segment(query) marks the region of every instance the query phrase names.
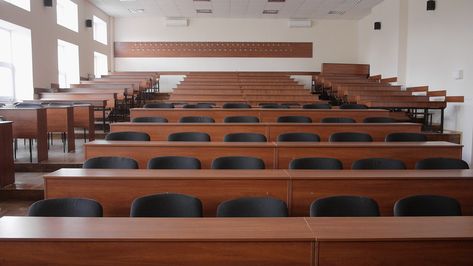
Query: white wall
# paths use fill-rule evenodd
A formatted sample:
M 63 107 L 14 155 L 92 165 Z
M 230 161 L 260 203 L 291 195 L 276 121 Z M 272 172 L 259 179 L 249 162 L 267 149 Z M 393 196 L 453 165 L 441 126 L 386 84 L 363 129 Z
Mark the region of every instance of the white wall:
M 92 19 L 93 14 L 101 18 L 109 24 L 109 16 L 104 13 L 86 0 L 72 0 L 78 4 L 79 12 L 79 32 L 77 33 L 56 24 L 56 7 L 43 7 L 43 0 L 31 0 L 31 13 L 1 0 L 0 1 L 0 19 L 4 20 L 23 27 L 31 29 L 33 58 L 33 79 L 34 87 L 49 87 L 51 83 L 58 83 L 57 54 L 57 39 L 61 39 L 65 41 L 73 43 L 79 46 L 80 66 L 80 75 L 86 77 L 89 73 L 93 75 L 94 71 L 93 52 L 96 51 L 107 55 L 111 58 L 110 49 L 112 41 L 109 37 L 109 45 L 104 45 L 93 40 L 93 33 L 92 28 L 85 28 L 85 19 Z
M 145 70 L 178 71 L 308 71 L 319 71 L 322 62 L 342 62 L 353 63 L 357 61 L 357 25 L 352 21 L 314 21 L 312 28 L 288 28 L 288 20 L 262 19 L 190 19 L 190 27 L 166 27 L 164 18 L 115 18 L 115 41 L 230 41 L 283 42 L 287 41 L 296 42 L 314 42 L 313 58 L 163 58 L 116 58 L 114 62 L 116 71 Z

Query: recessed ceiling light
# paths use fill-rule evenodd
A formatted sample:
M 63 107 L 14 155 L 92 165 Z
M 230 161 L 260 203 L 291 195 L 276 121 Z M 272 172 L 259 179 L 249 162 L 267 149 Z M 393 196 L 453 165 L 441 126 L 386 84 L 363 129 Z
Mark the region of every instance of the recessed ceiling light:
M 130 13 L 136 14 L 137 13 L 142 13 L 146 10 L 142 9 L 128 9 Z
M 263 14 L 278 14 L 279 10 L 263 10 Z
M 134 2 L 137 0 L 119 0 L 122 2 Z
M 194 0 L 192 1 L 199 2 L 209 2 L 212 0 Z
M 210 9 L 198 9 L 195 11 L 199 14 L 211 14 L 212 12 L 212 10 Z
M 347 12 L 345 11 L 329 11 L 328 14 L 331 15 L 343 15 Z
M 268 2 L 278 2 L 279 3 L 287 1 L 285 0 L 268 0 Z

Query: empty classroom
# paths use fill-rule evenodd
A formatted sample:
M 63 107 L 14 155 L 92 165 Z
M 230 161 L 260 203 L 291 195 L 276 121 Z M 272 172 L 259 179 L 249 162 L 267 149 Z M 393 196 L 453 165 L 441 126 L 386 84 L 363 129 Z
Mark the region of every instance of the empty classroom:
M 467 0 L 0 0 L 0 265 L 286 265 L 290 266 L 379 265 L 473 265 L 473 124 L 469 115 L 473 113 L 473 37 L 471 33 L 473 1 Z

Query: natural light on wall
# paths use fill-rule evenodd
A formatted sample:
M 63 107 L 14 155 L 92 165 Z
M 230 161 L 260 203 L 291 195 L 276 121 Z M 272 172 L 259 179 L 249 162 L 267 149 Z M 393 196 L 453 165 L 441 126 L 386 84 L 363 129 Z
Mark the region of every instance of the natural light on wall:
M 62 40 L 58 40 L 58 81 L 61 88 L 68 88 L 72 84 L 79 83 L 80 79 L 79 68 L 79 51 L 78 46 L 68 42 Z
M 106 45 L 107 43 L 107 23 L 103 20 L 95 16 L 93 16 L 93 32 L 94 40 Z
M 25 100 L 33 99 L 33 82 L 32 59 L 31 30 L 2 20 L 0 20 L 0 93 L 0 100 L 6 101 Z
M 3 0 L 5 1 L 19 7 L 28 11 L 30 11 L 30 0 Z
M 76 32 L 78 32 L 78 5 L 70 0 L 57 0 L 57 24 L 58 24 Z
M 95 78 L 99 78 L 102 76 L 100 75 L 104 75 L 108 74 L 108 60 L 106 55 L 96 52 L 94 52 L 94 72 Z

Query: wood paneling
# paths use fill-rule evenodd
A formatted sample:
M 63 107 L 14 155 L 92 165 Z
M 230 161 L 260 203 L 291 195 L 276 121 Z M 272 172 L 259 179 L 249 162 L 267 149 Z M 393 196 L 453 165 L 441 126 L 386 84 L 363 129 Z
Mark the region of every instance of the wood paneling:
M 13 132 L 12 127 L 12 122 L 8 121 L 0 121 L 0 188 L 10 184 L 13 184 L 15 180 L 14 165 L 13 153 L 12 144 L 13 139 L 12 136 Z
M 368 64 L 345 64 L 327 63 L 323 63 L 322 66 L 322 75 L 336 75 L 334 74 L 343 75 L 358 75 L 366 77 L 369 77 L 370 73 L 370 65 Z

